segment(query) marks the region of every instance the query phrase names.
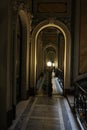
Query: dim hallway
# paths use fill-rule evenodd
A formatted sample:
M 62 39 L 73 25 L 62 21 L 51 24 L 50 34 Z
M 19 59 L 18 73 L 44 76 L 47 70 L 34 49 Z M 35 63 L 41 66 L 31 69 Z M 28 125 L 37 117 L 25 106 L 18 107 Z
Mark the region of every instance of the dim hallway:
M 40 93 L 33 97 L 30 97 L 29 100 L 25 101 L 22 102 L 18 104 L 17 109 L 17 116 L 15 121 L 14 119 L 12 126 L 7 130 L 80 130 L 80 129 L 71 110 L 68 103 L 66 98 L 61 94 L 62 93 L 58 94 L 58 90 L 60 90 L 58 84 L 58 79 L 53 77 L 52 80 L 53 93 L 52 97 L 48 97 L 48 95 L 44 95 Z
M 73 126 L 74 116 L 81 128 L 81 130 L 87 130 L 87 0 L 3 0 L 0 5 L 0 62 L 0 125 L 0 130 L 34 130 L 48 129 L 57 130 L 66 130 L 79 129 L 75 122 Z M 55 74 L 55 78 L 50 83 L 51 79 L 50 74 L 54 70 Z M 50 73 L 42 82 L 42 79 L 46 72 Z M 53 85 L 53 92 L 52 89 L 52 83 Z M 48 97 L 51 95 L 53 97 Z

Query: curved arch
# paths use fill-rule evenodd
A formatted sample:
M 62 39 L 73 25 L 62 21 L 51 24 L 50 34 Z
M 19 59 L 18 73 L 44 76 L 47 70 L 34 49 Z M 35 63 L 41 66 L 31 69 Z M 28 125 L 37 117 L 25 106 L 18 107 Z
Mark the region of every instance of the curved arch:
M 42 50 L 44 51 L 51 47 L 52 48 L 54 49 L 49 51 L 49 52 L 47 50 L 47 55 L 49 55 L 49 53 L 54 53 L 52 54 L 55 55 L 55 59 L 57 59 L 57 48 L 53 45 L 46 45 L 44 49 Z M 47 58 L 46 60 L 44 55 L 43 57 L 44 61 L 47 62 Z M 43 61 L 43 63 L 44 63 L 44 62 Z M 46 63 L 45 62 L 45 64 L 46 64 Z
M 51 55 L 52 57 L 51 56 L 52 61 L 51 62 L 55 61 L 53 62 L 55 62 L 56 57 L 56 53 L 53 51 L 48 51 L 46 57 L 44 57 L 48 59 L 44 59 L 44 62 L 46 60 L 47 61 L 46 64 L 48 61 L 49 59 L 47 58 Z M 55 58 L 52 58 L 53 56 Z
M 22 23 L 22 25 L 27 27 L 28 25 L 28 21 L 26 13 L 25 14 L 24 10 L 19 10 L 18 15 L 20 16 Z
M 57 20 L 46 20 L 42 22 L 37 25 L 32 34 L 32 42 L 31 40 L 32 44 L 32 51 L 31 55 L 33 59 L 32 61 L 31 70 L 34 70 L 30 73 L 33 73 L 34 87 L 36 83 L 35 79 L 36 81 L 36 53 L 37 49 L 36 51 L 37 39 L 38 35 L 42 29 L 43 30 L 45 28 L 50 27 L 54 27 L 58 29 L 63 33 L 65 41 L 65 48 L 64 63 L 64 87 L 65 89 L 69 89 L 70 87 L 70 77 L 71 73 L 70 75 L 71 63 L 71 36 L 69 31 L 67 27 L 61 22 Z
M 55 51 L 56 49 L 57 48 L 53 45 L 46 45 L 44 48 L 44 50 L 50 47 L 54 48 Z
M 21 81 L 20 85 L 21 89 L 20 91 L 22 100 L 23 99 L 26 99 L 28 87 L 28 79 L 29 79 L 28 75 L 29 71 L 28 68 L 29 70 L 28 64 L 29 66 L 29 60 L 28 62 L 29 58 L 28 59 L 29 55 L 29 46 L 28 39 L 29 41 L 28 36 L 29 36 L 28 19 L 26 12 L 23 10 L 19 10 L 18 14 L 17 15 L 16 31 L 16 39 L 15 52 L 15 56 L 16 54 L 15 59 L 15 75 L 16 75 L 16 70 L 17 72 L 16 68 L 16 64 L 17 50 L 17 44 L 20 42 L 21 53 L 20 58 L 20 62 L 21 62 L 20 66 L 21 70 L 20 68 L 20 75 L 21 79 L 20 83 Z M 17 31 L 18 27 L 17 29 L 18 20 L 20 17 L 21 29 L 21 34 L 18 35 L 20 35 L 20 39 L 22 39 L 21 41 L 17 40 L 17 33 L 18 29 Z M 16 80 L 16 76 L 15 76 L 15 80 Z

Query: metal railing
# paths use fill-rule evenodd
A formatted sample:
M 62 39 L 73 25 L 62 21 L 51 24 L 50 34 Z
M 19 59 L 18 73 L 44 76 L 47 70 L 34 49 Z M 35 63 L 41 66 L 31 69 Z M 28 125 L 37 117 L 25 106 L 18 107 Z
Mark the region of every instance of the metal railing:
M 77 81 L 74 85 L 75 87 L 74 101 L 74 108 L 76 115 L 79 119 L 81 122 L 81 123 L 86 130 L 87 130 L 87 84 L 84 84 L 84 87 L 83 85 L 78 83 Z

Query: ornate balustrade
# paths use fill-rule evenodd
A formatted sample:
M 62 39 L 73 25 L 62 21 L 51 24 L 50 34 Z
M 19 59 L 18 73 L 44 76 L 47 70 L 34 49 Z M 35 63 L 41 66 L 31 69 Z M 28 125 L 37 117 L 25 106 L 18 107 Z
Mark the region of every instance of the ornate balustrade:
M 80 121 L 85 130 L 87 130 L 87 79 L 85 80 L 81 80 L 75 83 L 75 87 L 74 102 L 74 108 L 76 115 Z

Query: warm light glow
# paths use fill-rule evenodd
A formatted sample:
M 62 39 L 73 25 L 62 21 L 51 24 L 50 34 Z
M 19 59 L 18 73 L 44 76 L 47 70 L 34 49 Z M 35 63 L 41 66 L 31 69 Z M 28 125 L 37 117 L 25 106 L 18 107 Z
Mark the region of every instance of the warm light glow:
M 51 67 L 52 65 L 51 61 L 48 61 L 47 64 L 48 67 Z
M 52 63 L 53 68 L 55 65 L 55 63 Z

